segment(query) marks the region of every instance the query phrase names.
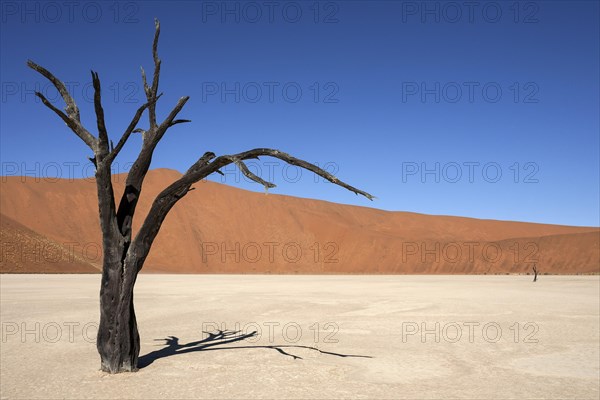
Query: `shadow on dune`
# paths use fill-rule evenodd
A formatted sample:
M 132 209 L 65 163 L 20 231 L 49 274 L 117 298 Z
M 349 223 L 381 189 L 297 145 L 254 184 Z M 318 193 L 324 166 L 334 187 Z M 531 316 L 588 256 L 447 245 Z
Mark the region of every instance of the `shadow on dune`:
M 263 345 L 223 346 L 232 343 L 239 342 L 258 336 L 256 331 L 243 334 L 239 331 L 233 331 L 229 330 L 223 331 L 220 330 L 215 333 L 205 332 L 208 336 L 204 339 L 183 344 L 179 344 L 179 338 L 174 336 L 169 336 L 164 339 L 154 339 L 158 341 L 162 340 L 166 341 L 166 347 L 151 352 L 140 357 L 138 361 L 138 368 L 142 369 L 148 366 L 158 359 L 179 354 L 201 351 L 250 349 L 265 349 L 274 350 L 285 356 L 291 357 L 294 359 L 302 359 L 302 357 L 290 353 L 290 349 L 307 349 L 316 351 L 323 354 L 341 357 L 366 358 L 372 358 L 371 356 L 344 354 L 326 351 L 311 346 L 299 345 Z

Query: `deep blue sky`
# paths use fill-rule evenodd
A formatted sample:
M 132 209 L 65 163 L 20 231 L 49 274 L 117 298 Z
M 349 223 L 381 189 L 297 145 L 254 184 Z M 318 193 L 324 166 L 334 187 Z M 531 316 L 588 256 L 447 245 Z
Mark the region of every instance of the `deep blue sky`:
M 462 2 L 358 1 L 194 2 L 190 1 L 78 2 L 72 9 L 64 2 L 1 2 L 1 144 L 2 174 L 31 174 L 68 177 L 71 165 L 76 176 L 94 173 L 86 164 L 91 151 L 30 93 L 37 87 L 50 97 L 57 95 L 42 77 L 24 66 L 29 57 L 71 84 L 88 130 L 96 132 L 89 90 L 90 68 L 100 72 L 109 132 L 115 143 L 143 98 L 139 68 L 152 72 L 151 43 L 155 17 L 160 18 L 162 31 L 159 50 L 162 63 L 160 116 L 164 116 L 182 95 L 192 96 L 180 117 L 192 119 L 193 123 L 174 127 L 160 144 L 151 166 L 185 171 L 203 152 L 232 153 L 255 147 L 274 147 L 319 164 L 337 173 L 338 177 L 379 197 L 374 203 L 322 181 L 315 183 L 313 175 L 304 171 L 297 181 L 295 168 L 285 170 L 283 164 L 261 164 L 262 177 L 269 178 L 269 167 L 278 186 L 272 192 L 385 209 L 482 218 L 593 226 L 599 226 L 599 6 L 597 1 L 475 2 L 471 10 Z M 136 136 L 118 158 L 117 172 L 126 172 L 141 143 Z M 261 192 L 262 188 L 231 173 L 225 183 Z M 434 172 L 422 175 L 423 168 Z

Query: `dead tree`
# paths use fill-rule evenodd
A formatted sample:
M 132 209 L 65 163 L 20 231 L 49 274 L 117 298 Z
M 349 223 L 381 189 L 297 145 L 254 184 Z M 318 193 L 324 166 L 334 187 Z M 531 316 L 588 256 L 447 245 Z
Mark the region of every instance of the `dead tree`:
M 97 188 L 100 222 L 102 234 L 103 258 L 100 298 L 101 313 L 97 339 L 97 347 L 101 360 L 101 370 L 111 373 L 137 370 L 140 343 L 133 303 L 133 289 L 138 275 L 165 218 L 172 207 L 192 189 L 194 184 L 230 164 L 235 164 L 246 177 L 268 188 L 276 186 L 249 171 L 244 161 L 262 156 L 270 156 L 313 172 L 333 183 L 371 200 L 373 196 L 343 182 L 319 167 L 280 151 L 267 148 L 257 148 L 236 154 L 216 156 L 213 152 L 206 152 L 177 180 L 157 195 L 146 218 L 136 235 L 132 236 L 132 221 L 140 197 L 145 176 L 149 169 L 154 150 L 169 128 L 191 120 L 176 118 L 190 97 L 181 97 L 164 121 L 157 123 L 156 104 L 161 95 L 158 91 L 161 62 L 156 51 L 161 27 L 156 19 L 152 51 L 154 66 L 152 81 L 148 84 L 143 67 L 141 73 L 147 102 L 138 109 L 116 145 L 109 140 L 101 99 L 101 87 L 98 73 L 91 71 L 94 93 L 94 103 L 97 125 L 97 137 L 82 125 L 78 107 L 63 82 L 47 70 L 32 61 L 28 61 L 27 65 L 48 79 L 57 89 L 66 105 L 64 111 L 52 105 L 42 93 L 36 93 L 43 103 L 61 118 L 65 123 L 93 152 L 92 160 L 96 166 L 95 177 Z M 124 191 L 117 206 L 111 179 L 111 165 L 133 132 L 141 132 L 143 137 L 141 149 L 128 174 Z M 148 116 L 148 128 L 143 130 L 136 126 L 145 111 Z
M 534 277 L 533 282 L 536 282 L 537 281 L 538 271 L 537 264 L 534 264 L 532 268 L 534 273 Z

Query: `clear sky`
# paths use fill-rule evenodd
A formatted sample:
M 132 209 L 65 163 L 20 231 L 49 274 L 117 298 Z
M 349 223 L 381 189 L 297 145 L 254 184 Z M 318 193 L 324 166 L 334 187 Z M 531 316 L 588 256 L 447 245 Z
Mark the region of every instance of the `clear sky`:
M 63 106 L 48 82 L 24 65 L 29 58 L 44 66 L 68 84 L 78 102 L 85 125 L 96 133 L 89 70 L 99 71 L 109 134 L 116 143 L 144 96 L 140 83 L 140 65 L 151 73 L 153 65 L 150 50 L 156 16 L 161 22 L 159 53 L 162 63 L 161 88 L 164 94 L 159 103 L 159 116 L 165 116 L 180 96 L 192 96 L 180 116 L 194 122 L 172 128 L 157 149 L 151 168 L 171 168 L 184 172 L 205 150 L 225 155 L 256 147 L 274 147 L 323 166 L 340 178 L 379 197 L 372 203 L 333 185 L 271 159 L 249 164 L 253 171 L 279 185 L 271 192 L 391 210 L 598 227 L 599 223 L 599 108 L 599 3 L 595 1 L 480 2 L 362 1 L 317 2 L 311 1 L 208 1 L 42 2 L 1 1 L 1 174 L 74 177 L 94 175 L 87 159 L 91 152 L 59 119 L 32 95 L 36 88 Z M 115 172 L 125 172 L 137 153 L 141 139 L 134 136 L 117 160 Z M 264 190 L 231 170 L 224 178 L 225 183 L 252 190 Z M 148 126 L 144 117 L 139 127 Z

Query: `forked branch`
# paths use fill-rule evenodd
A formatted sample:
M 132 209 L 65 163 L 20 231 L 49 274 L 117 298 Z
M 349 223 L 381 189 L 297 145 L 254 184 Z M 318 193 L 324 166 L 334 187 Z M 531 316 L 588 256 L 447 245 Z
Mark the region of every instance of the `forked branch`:
M 131 134 L 132 133 L 138 131 L 143 131 L 140 129 L 135 129 L 143 113 L 148 107 L 150 103 L 146 103 L 139 107 L 127 128 L 123 134 L 121 138 L 115 147 L 111 151 L 107 158 L 108 162 L 112 162 L 116 157 L 124 146 Z M 161 95 L 159 95 L 152 101 L 155 102 L 159 99 Z
M 160 95 L 158 89 L 161 62 L 158 56 L 158 41 L 160 33 L 160 22 L 155 19 L 155 31 L 152 49 L 154 70 L 152 82 L 150 86 L 146 80 L 146 74 L 142 67 L 142 78 L 147 100 L 147 106 L 149 117 L 149 126 L 147 130 L 139 130 L 142 134 L 143 140 L 142 148 L 131 168 L 127 177 L 125 190 L 120 200 L 117 212 L 117 218 L 121 233 L 128 243 L 131 239 L 131 226 L 133 218 L 141 193 L 146 174 L 150 166 L 154 150 L 168 129 L 174 125 L 189 121 L 181 119 L 176 119 L 178 114 L 182 110 L 189 98 L 188 96 L 180 98 L 177 103 L 164 121 L 158 125 L 156 118 L 156 103 Z M 131 130 L 135 125 L 133 121 L 120 142 L 125 142 L 131 133 L 138 130 Z M 118 144 L 115 148 L 117 152 L 123 147 Z
M 80 113 L 78 108 L 75 102 L 69 93 L 64 83 L 57 78 L 45 68 L 37 64 L 31 60 L 28 60 L 27 63 L 28 66 L 38 72 L 50 81 L 55 87 L 58 91 L 65 102 L 66 106 L 65 110 L 66 110 L 68 116 L 76 121 L 80 122 Z
M 26 64 L 32 69 L 39 73 L 51 82 L 60 94 L 65 103 L 65 112 L 63 112 L 49 102 L 44 95 L 39 92 L 35 93 L 42 101 L 45 106 L 46 106 L 58 115 L 74 133 L 82 139 L 95 154 L 97 149 L 97 139 L 82 126 L 80 119 L 80 112 L 74 100 L 63 83 L 50 72 L 29 59 Z

